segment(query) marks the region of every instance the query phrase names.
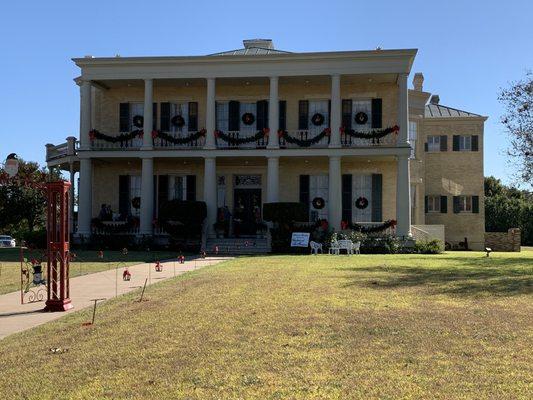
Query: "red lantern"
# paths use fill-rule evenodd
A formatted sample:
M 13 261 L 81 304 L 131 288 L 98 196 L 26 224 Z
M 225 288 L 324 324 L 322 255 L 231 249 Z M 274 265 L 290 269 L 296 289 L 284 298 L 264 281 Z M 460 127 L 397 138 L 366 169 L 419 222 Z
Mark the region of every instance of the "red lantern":
M 126 281 L 130 281 L 131 279 L 131 274 L 128 269 L 129 268 L 125 268 L 123 272 L 123 280 Z

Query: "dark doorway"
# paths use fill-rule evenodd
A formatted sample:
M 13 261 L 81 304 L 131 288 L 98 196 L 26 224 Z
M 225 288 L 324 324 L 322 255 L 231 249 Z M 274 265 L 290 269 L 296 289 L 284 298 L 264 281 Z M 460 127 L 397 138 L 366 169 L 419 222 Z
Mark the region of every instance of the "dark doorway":
M 258 224 L 261 223 L 261 189 L 234 189 L 234 210 L 233 214 L 234 230 L 234 234 L 238 237 L 244 235 L 256 235 Z

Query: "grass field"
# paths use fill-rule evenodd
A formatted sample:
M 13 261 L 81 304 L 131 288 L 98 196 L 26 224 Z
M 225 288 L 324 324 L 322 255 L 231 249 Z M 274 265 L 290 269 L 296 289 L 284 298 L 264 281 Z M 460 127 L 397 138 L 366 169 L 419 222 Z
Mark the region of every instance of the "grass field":
M 334 399 L 411 398 L 454 399 L 459 398 L 528 399 L 533 397 L 533 252 L 492 254 L 488 259 L 482 253 L 450 252 L 444 255 L 292 256 L 241 258 L 184 275 L 147 288 L 147 302 L 136 302 L 137 292 L 101 304 L 96 325 L 88 328 L 81 325 L 89 316 L 89 310 L 79 312 L 29 331 L 10 336 L 0 342 L 0 399 L 7 399 Z M 49 351 L 60 346 L 61 352 Z
M 178 254 L 175 252 L 153 252 L 129 251 L 126 256 L 122 255 L 120 251 L 104 251 L 104 258 L 99 258 L 97 251 L 79 251 L 75 250 L 76 256 L 75 260 L 70 264 L 70 276 L 73 277 L 101 271 L 115 267 L 119 262 L 125 265 L 131 265 L 161 259 L 175 258 Z M 0 248 L 0 295 L 15 291 L 20 290 L 20 250 L 17 248 Z M 34 258 L 39 260 L 44 257 L 42 250 L 26 250 L 24 256 L 29 261 Z M 43 265 L 46 265 L 46 260 Z

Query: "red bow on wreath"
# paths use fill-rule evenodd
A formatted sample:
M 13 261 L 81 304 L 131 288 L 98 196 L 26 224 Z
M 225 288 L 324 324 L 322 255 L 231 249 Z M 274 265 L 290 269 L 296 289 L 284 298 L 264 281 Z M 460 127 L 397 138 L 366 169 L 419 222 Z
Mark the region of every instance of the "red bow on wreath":
M 277 133 L 279 138 L 283 137 L 284 131 L 282 129 L 278 129 Z
M 199 131 L 199 132 L 201 136 L 205 136 L 206 132 L 207 132 L 205 128 L 204 128 Z
M 263 128 L 263 134 L 268 137 L 269 135 L 270 129 L 268 128 Z
M 214 132 L 214 136 L 217 138 L 219 138 L 220 134 L 218 130 L 215 130 Z
M 345 131 L 345 127 L 343 126 L 342 125 L 339 129 L 339 130 L 342 135 Z
M 399 132 L 400 128 L 398 125 L 396 125 L 392 128 L 394 133 L 397 134 Z
M 331 132 L 331 129 L 330 128 L 326 128 L 325 131 L 326 136 L 330 136 Z
M 158 136 L 158 132 L 155 130 L 154 129 L 151 133 L 153 139 L 157 138 Z

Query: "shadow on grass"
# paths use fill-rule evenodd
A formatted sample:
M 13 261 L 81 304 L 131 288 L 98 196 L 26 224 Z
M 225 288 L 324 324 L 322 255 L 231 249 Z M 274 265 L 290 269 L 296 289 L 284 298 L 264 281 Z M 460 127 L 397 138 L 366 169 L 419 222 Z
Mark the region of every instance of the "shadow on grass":
M 435 294 L 446 294 L 472 296 L 486 294 L 500 296 L 510 296 L 533 293 L 533 264 L 527 259 L 492 259 L 492 260 L 452 257 L 441 260 L 446 264 L 451 261 L 457 266 L 427 266 L 385 265 L 365 267 L 354 267 L 343 270 L 358 273 L 358 277 L 349 277 L 350 282 L 346 283 L 344 287 L 358 286 L 380 290 L 403 288 L 423 287 L 429 292 Z

